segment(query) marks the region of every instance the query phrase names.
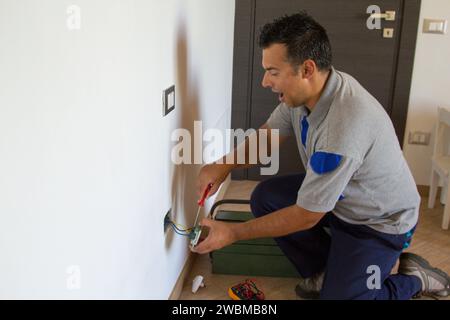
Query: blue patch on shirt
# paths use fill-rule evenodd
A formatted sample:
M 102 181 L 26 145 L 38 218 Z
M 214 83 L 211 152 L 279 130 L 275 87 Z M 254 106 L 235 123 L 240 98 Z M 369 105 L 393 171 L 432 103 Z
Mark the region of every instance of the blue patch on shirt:
M 338 168 L 342 158 L 342 156 L 337 154 L 322 152 L 316 152 L 311 156 L 310 163 L 311 167 L 314 171 L 315 173 L 319 174 L 323 174 L 331 172 Z
M 301 134 L 301 138 L 303 146 L 306 148 L 307 132 L 308 134 L 309 124 L 306 116 L 304 116 L 301 122 L 301 128 L 302 126 Z
M 337 200 L 340 201 L 342 200 L 346 198 L 345 197 L 344 195 L 340 195 L 339 199 Z

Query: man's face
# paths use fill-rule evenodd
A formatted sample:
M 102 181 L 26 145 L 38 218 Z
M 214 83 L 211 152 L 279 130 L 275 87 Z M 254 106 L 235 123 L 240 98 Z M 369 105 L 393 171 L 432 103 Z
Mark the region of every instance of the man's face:
M 287 60 L 287 47 L 283 44 L 272 44 L 271 46 L 263 50 L 262 66 L 266 70 L 263 78 L 262 85 L 265 88 L 271 88 L 273 92 L 279 93 L 279 101 L 284 103 L 290 107 L 295 107 L 303 105 L 307 100 L 309 90 L 308 81 L 302 77 L 302 67 L 300 66 L 297 72 Z

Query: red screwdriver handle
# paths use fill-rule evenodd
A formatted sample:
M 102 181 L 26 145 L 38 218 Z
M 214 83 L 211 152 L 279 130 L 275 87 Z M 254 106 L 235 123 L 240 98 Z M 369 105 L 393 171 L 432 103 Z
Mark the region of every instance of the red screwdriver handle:
M 213 185 L 214 184 L 209 184 L 205 190 L 201 199 L 199 200 L 198 201 L 198 205 L 203 207 L 207 196 L 211 189 Z

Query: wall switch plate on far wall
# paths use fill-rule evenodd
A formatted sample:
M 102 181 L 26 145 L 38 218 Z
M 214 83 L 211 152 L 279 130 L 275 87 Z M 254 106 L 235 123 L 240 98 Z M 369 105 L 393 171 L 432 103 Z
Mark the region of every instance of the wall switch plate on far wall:
M 163 91 L 163 117 L 167 115 L 172 111 L 175 109 L 175 85 L 174 85 Z
M 409 144 L 424 145 L 429 145 L 430 140 L 430 136 L 431 134 L 427 132 L 423 132 L 417 131 L 415 132 L 410 132 L 409 134 L 409 138 L 408 140 Z
M 423 28 L 423 33 L 424 33 L 445 34 L 447 29 L 447 20 L 441 19 L 442 20 L 436 19 L 424 19 Z

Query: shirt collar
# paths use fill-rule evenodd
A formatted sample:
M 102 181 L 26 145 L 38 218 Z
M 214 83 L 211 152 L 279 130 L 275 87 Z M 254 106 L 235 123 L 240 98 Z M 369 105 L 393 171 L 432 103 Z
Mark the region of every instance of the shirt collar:
M 341 85 L 341 80 L 334 68 L 335 67 L 331 67 L 330 73 L 324 89 L 318 101 L 310 114 L 306 106 L 303 107 L 308 115 L 308 123 L 312 126 L 316 128 L 320 125 L 328 113 L 330 107 L 335 95 L 337 88 Z

